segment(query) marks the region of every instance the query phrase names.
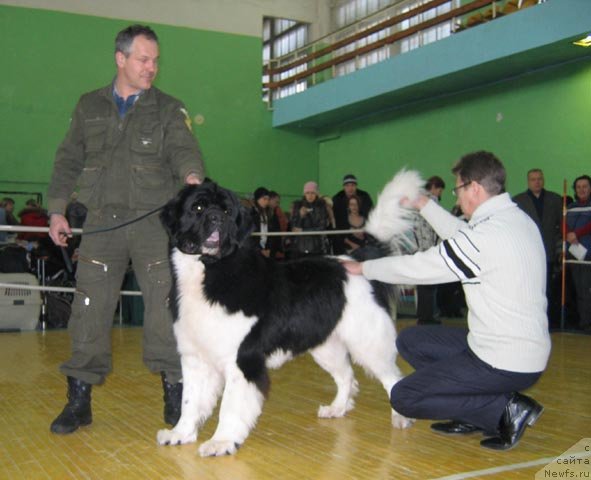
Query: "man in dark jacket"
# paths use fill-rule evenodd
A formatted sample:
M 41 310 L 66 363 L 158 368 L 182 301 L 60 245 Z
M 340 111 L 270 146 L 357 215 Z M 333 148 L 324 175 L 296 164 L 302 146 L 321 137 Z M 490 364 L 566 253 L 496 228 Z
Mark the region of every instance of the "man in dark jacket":
M 359 209 L 361 215 L 367 219 L 369 212 L 373 206 L 372 199 L 368 193 L 357 188 L 357 178 L 352 174 L 346 174 L 343 179 L 343 189 L 333 196 L 333 209 L 335 220 L 336 230 L 346 230 L 350 228 L 348 217 L 348 206 L 349 198 L 356 195 L 360 201 Z M 345 246 L 344 241 L 345 235 L 331 235 L 333 246 L 333 253 L 336 255 L 345 254 Z
M 192 133 L 188 113 L 181 102 L 152 86 L 158 69 L 159 49 L 157 36 L 149 27 L 134 25 L 120 31 L 115 40 L 116 77 L 110 85 L 82 96 L 75 109 L 67 135 L 57 151 L 53 173 L 48 191 L 50 219 L 50 236 L 56 245 L 65 247 L 72 230 L 65 216 L 66 205 L 75 187 L 79 188 L 79 200 L 88 208 L 85 231 L 106 229 L 138 217 L 162 205 L 176 193 L 181 183 L 200 184 L 204 173 L 200 150 Z M 174 425 L 179 418 L 182 389 L 180 364 L 167 303 L 171 280 L 168 258 L 168 238 L 156 215 L 152 215 L 127 227 L 82 238 L 77 271 L 77 294 L 74 298 L 69 326 L 72 344 L 71 357 L 59 369 L 68 378 L 68 404 L 50 426 L 53 433 L 66 434 L 92 422 L 91 405 L 91 386 L 102 383 L 112 368 L 110 333 L 121 286 L 130 258 L 142 292 L 145 306 L 143 346 L 143 362 L 153 372 L 160 372 L 164 390 L 164 422 Z
M 528 189 L 514 197 L 513 201 L 535 222 L 541 234 L 545 249 L 547 266 L 547 272 L 546 293 L 548 301 L 548 313 L 550 324 L 558 327 L 560 311 L 559 303 L 553 285 L 552 276 L 558 263 L 558 255 L 561 239 L 562 199 L 558 194 L 544 189 L 544 175 L 541 169 L 536 168 L 528 171 L 527 176 Z

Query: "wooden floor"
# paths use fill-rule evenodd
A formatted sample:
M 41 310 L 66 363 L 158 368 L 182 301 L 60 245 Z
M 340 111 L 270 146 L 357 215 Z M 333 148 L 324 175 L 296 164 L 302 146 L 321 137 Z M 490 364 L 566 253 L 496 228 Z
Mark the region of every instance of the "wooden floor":
M 155 439 L 157 430 L 163 428 L 160 377 L 147 372 L 141 362 L 141 328 L 117 328 L 113 330 L 114 371 L 105 384 L 93 390 L 93 424 L 67 436 L 50 435 L 49 424 L 65 403 L 65 381 L 58 371 L 58 364 L 68 356 L 69 343 L 66 331 L 2 333 L 0 339 L 0 478 L 5 479 L 257 479 L 372 479 L 484 478 L 488 479 L 531 478 L 548 462 L 591 433 L 591 336 L 562 333 L 553 333 L 553 351 L 548 371 L 529 393 L 546 406 L 544 414 L 534 428 L 528 429 L 518 448 L 508 452 L 495 452 L 479 447 L 479 436 L 449 438 L 430 432 L 429 421 L 419 421 L 410 429 L 402 431 L 391 428 L 388 398 L 380 386 L 357 370 L 361 389 L 356 407 L 346 418 L 333 420 L 318 419 L 315 414 L 319 404 L 331 401 L 334 389 L 331 379 L 307 356 L 301 357 L 272 373 L 273 388 L 257 426 L 235 457 L 203 458 L 198 457 L 196 445 L 159 447 Z M 212 436 L 216 416 L 206 423 L 197 443 Z M 409 372 L 409 366 L 399 360 L 402 371 Z M 412 322 L 399 321 L 399 329 Z

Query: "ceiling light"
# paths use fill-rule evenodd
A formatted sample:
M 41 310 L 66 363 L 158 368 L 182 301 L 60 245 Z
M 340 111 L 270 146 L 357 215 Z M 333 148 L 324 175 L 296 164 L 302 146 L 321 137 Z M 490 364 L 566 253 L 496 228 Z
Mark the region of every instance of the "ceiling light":
M 587 37 L 581 39 L 574 42 L 572 43 L 575 45 L 581 46 L 584 47 L 590 47 L 591 45 L 591 34 L 590 34 L 586 36 Z

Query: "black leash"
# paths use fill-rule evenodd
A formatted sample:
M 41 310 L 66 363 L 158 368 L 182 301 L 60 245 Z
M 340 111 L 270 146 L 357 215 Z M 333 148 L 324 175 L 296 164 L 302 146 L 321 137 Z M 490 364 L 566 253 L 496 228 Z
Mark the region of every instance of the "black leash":
M 163 209 L 166 206 L 164 205 L 156 208 L 140 216 L 133 219 L 117 225 L 111 227 L 94 230 L 88 231 L 84 231 L 80 233 L 72 233 L 72 235 L 90 235 L 99 233 L 103 233 L 120 229 L 127 226 L 140 221 L 149 216 L 154 214 Z M 66 236 L 66 232 L 59 232 L 62 233 Z
M 149 216 L 154 214 L 163 209 L 166 205 L 162 205 L 138 217 L 128 221 L 115 226 L 106 228 L 88 231 L 84 231 L 78 235 L 90 235 L 99 233 L 103 233 L 120 229 L 127 226 L 140 221 Z M 61 247 L 62 255 L 67 269 L 69 273 L 73 273 L 73 268 L 71 260 L 68 255 L 65 247 Z M 67 233 L 61 232 L 65 235 Z
M 154 214 L 163 209 L 166 206 L 164 205 L 156 208 L 136 218 L 120 224 L 115 226 L 101 229 L 94 230 L 88 231 L 90 232 L 84 231 L 80 235 L 89 235 L 117 230 L 124 227 L 140 221 L 149 216 Z

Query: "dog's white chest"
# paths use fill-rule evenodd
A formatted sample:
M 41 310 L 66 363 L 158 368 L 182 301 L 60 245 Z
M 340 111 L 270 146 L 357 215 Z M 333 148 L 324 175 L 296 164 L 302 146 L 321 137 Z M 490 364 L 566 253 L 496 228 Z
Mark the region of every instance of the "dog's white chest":
M 239 312 L 230 315 L 224 307 L 216 303 L 212 304 L 204 297 L 203 286 L 204 266 L 196 256 L 186 255 L 178 251 L 173 254 L 173 263 L 175 270 L 177 282 L 178 302 L 178 317 L 175 323 L 174 328 L 180 354 L 191 354 L 203 357 L 216 364 L 224 363 L 228 361 L 235 361 L 237 351 L 244 338 L 250 331 L 252 327 L 257 321 L 257 317 L 248 317 Z

